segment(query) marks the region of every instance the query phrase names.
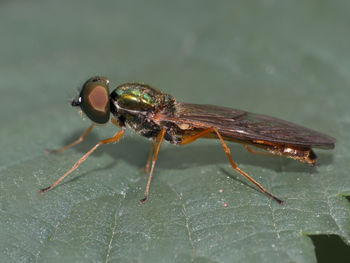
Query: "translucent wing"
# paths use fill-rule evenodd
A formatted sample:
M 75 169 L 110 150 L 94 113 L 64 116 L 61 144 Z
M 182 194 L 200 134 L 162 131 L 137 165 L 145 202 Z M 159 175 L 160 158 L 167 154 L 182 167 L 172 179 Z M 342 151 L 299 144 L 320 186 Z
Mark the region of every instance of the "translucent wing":
M 185 103 L 175 103 L 175 111 L 171 115 L 163 117 L 179 122 L 191 124 L 197 127 L 216 127 L 224 137 L 246 141 L 260 140 L 282 144 L 310 147 L 325 148 L 329 149 L 334 148 L 335 139 L 329 136 L 313 130 L 276 118 L 264 115 L 256 114 L 244 111 L 211 105 L 204 105 Z

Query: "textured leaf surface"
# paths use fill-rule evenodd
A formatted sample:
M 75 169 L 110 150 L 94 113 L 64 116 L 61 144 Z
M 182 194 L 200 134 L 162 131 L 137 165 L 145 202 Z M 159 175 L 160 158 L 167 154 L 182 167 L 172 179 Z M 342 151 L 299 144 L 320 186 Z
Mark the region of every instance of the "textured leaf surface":
M 349 170 L 350 127 L 349 49 L 350 41 L 349 1 L 270 1 L 222 1 L 150 1 L 122 3 L 115 1 L 5 1 L 0 4 L 1 49 L 0 54 L 0 123 L 0 262 L 289 262 L 316 262 L 314 248 L 309 234 L 337 234 L 350 245 L 350 206 L 346 196 L 350 195 Z M 250 155 L 239 145 L 230 144 L 233 157 L 239 166 L 287 203 L 282 207 L 264 196 L 231 169 L 218 141 L 199 141 L 185 147 L 163 144 L 151 188 L 150 200 L 144 205 L 137 204 L 143 196 L 147 178 L 142 172 L 151 142 L 130 132 L 119 144 L 102 147 L 58 187 L 42 196 L 37 190 L 47 186 L 64 173 L 85 152 L 100 139 L 110 137 L 115 131 L 114 127 L 99 127 L 80 145 L 59 155 L 45 155 L 44 149 L 57 148 L 77 138 L 89 124 L 88 120 L 83 121 L 73 108 L 69 107 L 68 100 L 75 95 L 75 88 L 89 77 L 98 74 L 109 76 L 113 86 L 128 81 L 146 82 L 184 101 L 222 105 L 279 117 L 332 135 L 338 139 L 335 151 L 317 151 L 320 165 L 315 169 L 288 159 Z

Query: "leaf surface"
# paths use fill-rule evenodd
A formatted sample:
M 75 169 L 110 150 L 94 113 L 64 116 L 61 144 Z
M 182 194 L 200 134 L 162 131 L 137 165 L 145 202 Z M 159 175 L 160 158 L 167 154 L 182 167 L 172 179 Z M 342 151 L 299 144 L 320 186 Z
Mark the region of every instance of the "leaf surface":
M 336 234 L 350 245 L 350 205 L 346 198 L 350 193 L 348 156 L 350 147 L 349 68 L 349 1 L 334 1 L 321 3 L 317 1 L 275 1 L 239 2 L 187 1 L 167 2 L 154 0 L 145 2 L 43 1 L 6 1 L 0 4 L 1 55 L 0 66 L 1 88 L 0 105 L 1 139 L 0 168 L 0 262 L 289 262 L 317 262 L 313 245 L 308 235 Z M 82 144 L 58 155 L 45 155 L 45 149 L 61 147 L 79 137 L 90 123 L 82 120 L 67 101 L 76 94 L 75 89 L 89 77 L 98 74 L 108 76 L 113 87 L 127 81 L 142 81 L 173 95 L 180 101 L 215 104 L 275 116 L 337 137 L 336 149 L 332 151 L 317 151 L 320 166 L 315 168 L 287 159 L 250 155 L 240 145 L 230 144 L 232 156 L 240 167 L 286 203 L 280 206 L 262 194 L 232 170 L 218 141 L 198 141 L 182 148 L 163 143 L 152 182 L 149 202 L 142 206 L 138 202 L 144 195 L 147 177 L 142 171 L 148 155 L 151 142 L 129 131 L 119 144 L 103 146 L 57 187 L 42 195 L 38 190 L 49 185 L 64 173 L 99 140 L 111 136 L 116 130 L 112 126 L 96 128 Z

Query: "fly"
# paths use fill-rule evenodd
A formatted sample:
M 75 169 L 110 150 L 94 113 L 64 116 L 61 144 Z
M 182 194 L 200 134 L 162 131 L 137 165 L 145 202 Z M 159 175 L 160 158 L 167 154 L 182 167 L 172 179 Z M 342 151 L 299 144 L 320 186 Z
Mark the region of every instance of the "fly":
M 47 188 L 41 189 L 41 193 L 48 191 L 54 187 L 81 164 L 91 154 L 99 147 L 104 144 L 115 143 L 123 137 L 127 125 L 139 134 L 152 140 L 150 153 L 144 170 L 149 174 L 144 197 L 139 203 L 145 203 L 148 198 L 152 176 L 159 151 L 164 139 L 174 145 L 186 145 L 200 138 L 214 138 L 219 140 L 226 155 L 233 169 L 251 182 L 264 193 L 279 203 L 284 204 L 281 200 L 268 191 L 259 183 L 236 165 L 231 156 L 230 150 L 225 141 L 230 141 L 243 144 L 248 152 L 266 155 L 284 156 L 311 165 L 316 165 L 317 157 L 312 148 L 333 149 L 336 141 L 334 138 L 316 131 L 279 119 L 272 117 L 229 108 L 211 105 L 205 105 L 177 102 L 174 97 L 144 84 L 136 83 L 126 83 L 119 86 L 110 93 L 109 88 L 109 79 L 97 76 L 87 80 L 83 85 L 78 97 L 72 101 L 71 106 L 79 107 L 92 122 L 86 131 L 75 141 L 59 149 L 49 152 L 61 152 L 83 141 L 95 125 L 106 125 L 109 121 L 121 129 L 111 137 L 100 141 L 76 162 L 73 167 Z

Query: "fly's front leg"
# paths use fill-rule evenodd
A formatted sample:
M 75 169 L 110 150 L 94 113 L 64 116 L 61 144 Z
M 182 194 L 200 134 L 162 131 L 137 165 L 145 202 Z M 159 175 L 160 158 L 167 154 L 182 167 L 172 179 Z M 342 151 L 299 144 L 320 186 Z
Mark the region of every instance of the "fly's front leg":
M 90 133 L 94 126 L 94 124 L 91 124 L 88 128 L 78 139 L 71 143 L 61 148 L 54 150 L 46 150 L 47 153 L 56 153 L 64 151 L 78 144 L 84 140 L 86 136 Z
M 88 128 L 88 129 L 84 131 L 84 132 L 78 139 L 71 143 L 61 148 L 54 150 L 46 150 L 47 153 L 58 153 L 66 150 L 82 142 L 91 131 L 95 125 L 93 124 L 91 124 Z M 118 127 L 120 127 L 118 121 L 113 118 L 111 118 L 111 122 Z
M 86 160 L 88 156 L 94 152 L 98 147 L 104 144 L 106 144 L 113 143 L 118 141 L 123 137 L 125 130 L 125 128 L 121 128 L 123 129 L 119 131 L 112 137 L 104 140 L 102 140 L 99 142 L 84 155 L 73 165 L 73 167 L 57 180 L 52 184 L 49 187 L 41 189 L 40 192 L 41 193 L 45 192 L 53 188 L 54 187 L 62 180 L 68 175 L 76 169 L 80 164 Z

